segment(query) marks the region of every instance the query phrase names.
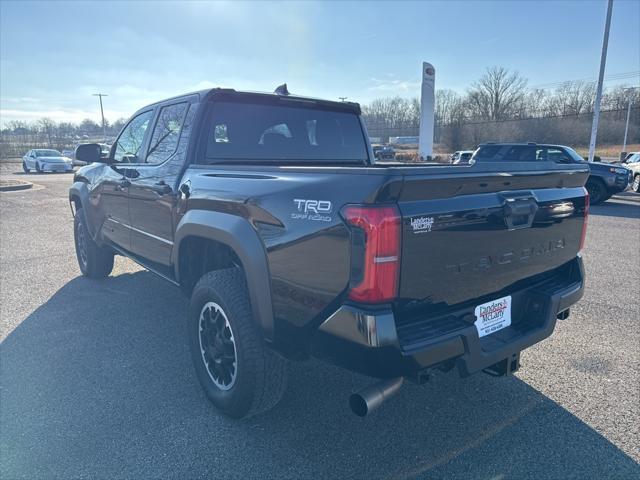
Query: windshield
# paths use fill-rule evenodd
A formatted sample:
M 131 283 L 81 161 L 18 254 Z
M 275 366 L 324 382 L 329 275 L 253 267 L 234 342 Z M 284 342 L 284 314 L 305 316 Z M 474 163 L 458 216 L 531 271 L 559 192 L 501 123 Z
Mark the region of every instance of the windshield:
M 579 162 L 585 162 L 586 160 L 576 152 L 576 151 L 569 147 L 564 147 L 564 148 L 574 161 Z
M 35 150 L 36 156 L 39 157 L 58 157 L 62 156 L 60 152 L 56 150 Z

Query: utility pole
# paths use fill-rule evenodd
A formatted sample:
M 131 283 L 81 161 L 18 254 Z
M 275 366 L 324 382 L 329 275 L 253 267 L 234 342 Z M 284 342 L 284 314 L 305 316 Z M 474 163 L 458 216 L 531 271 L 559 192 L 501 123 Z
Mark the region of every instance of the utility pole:
M 604 74 L 605 69 L 607 52 L 611 18 L 613 4 L 613 0 L 608 0 L 605 28 L 601 55 L 600 68 L 595 101 L 594 112 L 589 150 L 588 161 L 592 162 L 594 158 L 600 110 L 600 106 L 602 94 Z
M 99 98 L 101 114 L 102 121 L 103 135 L 103 140 L 106 144 L 106 127 L 103 109 L 103 105 L 102 98 L 108 96 L 107 94 L 99 93 L 95 94 L 92 95 L 94 96 L 98 96 Z
M 632 98 L 632 95 L 629 95 L 628 104 L 628 108 L 625 129 L 622 151 L 620 160 L 624 160 L 622 157 L 622 155 L 626 155 L 626 149 L 628 130 L 630 118 Z M 634 90 L 634 88 L 628 88 L 623 91 L 630 91 Z

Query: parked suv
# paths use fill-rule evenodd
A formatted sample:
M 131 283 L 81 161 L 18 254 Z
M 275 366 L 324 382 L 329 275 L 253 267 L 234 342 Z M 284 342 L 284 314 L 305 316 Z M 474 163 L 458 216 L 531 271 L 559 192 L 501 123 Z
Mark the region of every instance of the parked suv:
M 461 165 L 376 163 L 357 104 L 292 96 L 280 87 L 274 95 L 213 89 L 173 98 L 141 108 L 126 124 L 105 160 L 97 143 L 77 147 L 76 157 L 91 164 L 78 169 L 68 195 L 74 214 L 75 247 L 81 272 L 91 278 L 105 278 L 112 271 L 114 254 L 126 256 L 181 288 L 190 299 L 186 330 L 196 374 L 208 398 L 223 412 L 235 418 L 251 415 L 275 406 L 286 386 L 287 362 L 313 356 L 381 380 L 349 398 L 352 411 L 364 416 L 399 388 L 405 378 L 424 383 L 432 372 L 457 369 L 462 377 L 481 371 L 504 376 L 518 370 L 520 352 L 552 334 L 557 318 L 567 319 L 570 307 L 582 296 L 584 273 L 580 253 L 585 239 L 588 198 L 584 187 L 589 171 L 586 164 L 541 160 L 533 166 L 513 161 Z
M 452 154 L 451 155 L 449 159 L 451 164 L 466 163 L 471 159 L 471 158 L 474 152 L 475 151 L 469 150 L 465 150 L 467 151 L 457 151 Z
M 380 161 L 387 160 L 391 160 L 391 161 L 395 160 L 395 149 L 388 145 L 376 145 L 372 146 L 373 152 L 375 158 Z
M 552 162 L 565 165 L 578 164 L 588 166 L 590 174 L 586 184 L 586 188 L 590 196 L 590 203 L 594 205 L 602 203 L 615 194 L 624 191 L 632 178 L 629 170 L 618 165 L 596 162 L 587 162 L 576 152 L 572 148 L 560 145 L 539 144 L 528 142 L 530 143 L 488 143 L 480 145 L 478 149 L 472 157 L 474 161 L 482 162 L 493 161 L 540 162 Z

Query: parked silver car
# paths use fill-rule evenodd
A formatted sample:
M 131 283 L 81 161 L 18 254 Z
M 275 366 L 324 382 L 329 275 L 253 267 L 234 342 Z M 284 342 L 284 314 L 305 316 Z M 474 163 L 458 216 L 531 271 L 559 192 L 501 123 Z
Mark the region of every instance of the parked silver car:
M 49 149 L 32 149 L 24 156 L 22 164 L 24 172 L 28 173 L 32 170 L 39 172 L 69 172 L 73 171 L 73 163 L 71 159 L 64 156 L 57 150 Z

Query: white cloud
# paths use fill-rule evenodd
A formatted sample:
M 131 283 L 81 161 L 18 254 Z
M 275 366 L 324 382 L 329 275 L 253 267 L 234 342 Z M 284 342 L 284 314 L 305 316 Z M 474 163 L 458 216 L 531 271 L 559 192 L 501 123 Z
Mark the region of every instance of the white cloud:
M 394 93 L 400 95 L 411 93 L 414 94 L 419 94 L 420 81 L 413 81 L 389 78 L 385 79 L 380 79 L 375 77 L 371 79 L 371 85 L 366 89 L 372 92 L 389 93 Z M 392 77 L 392 75 L 387 75 L 388 77 Z
M 31 122 L 43 118 L 50 118 L 57 122 L 68 122 L 77 123 L 86 118 L 95 118 L 97 114 L 93 111 L 73 110 L 29 110 L 7 109 L 0 109 L 0 124 L 4 124 L 10 121 L 17 120 Z

